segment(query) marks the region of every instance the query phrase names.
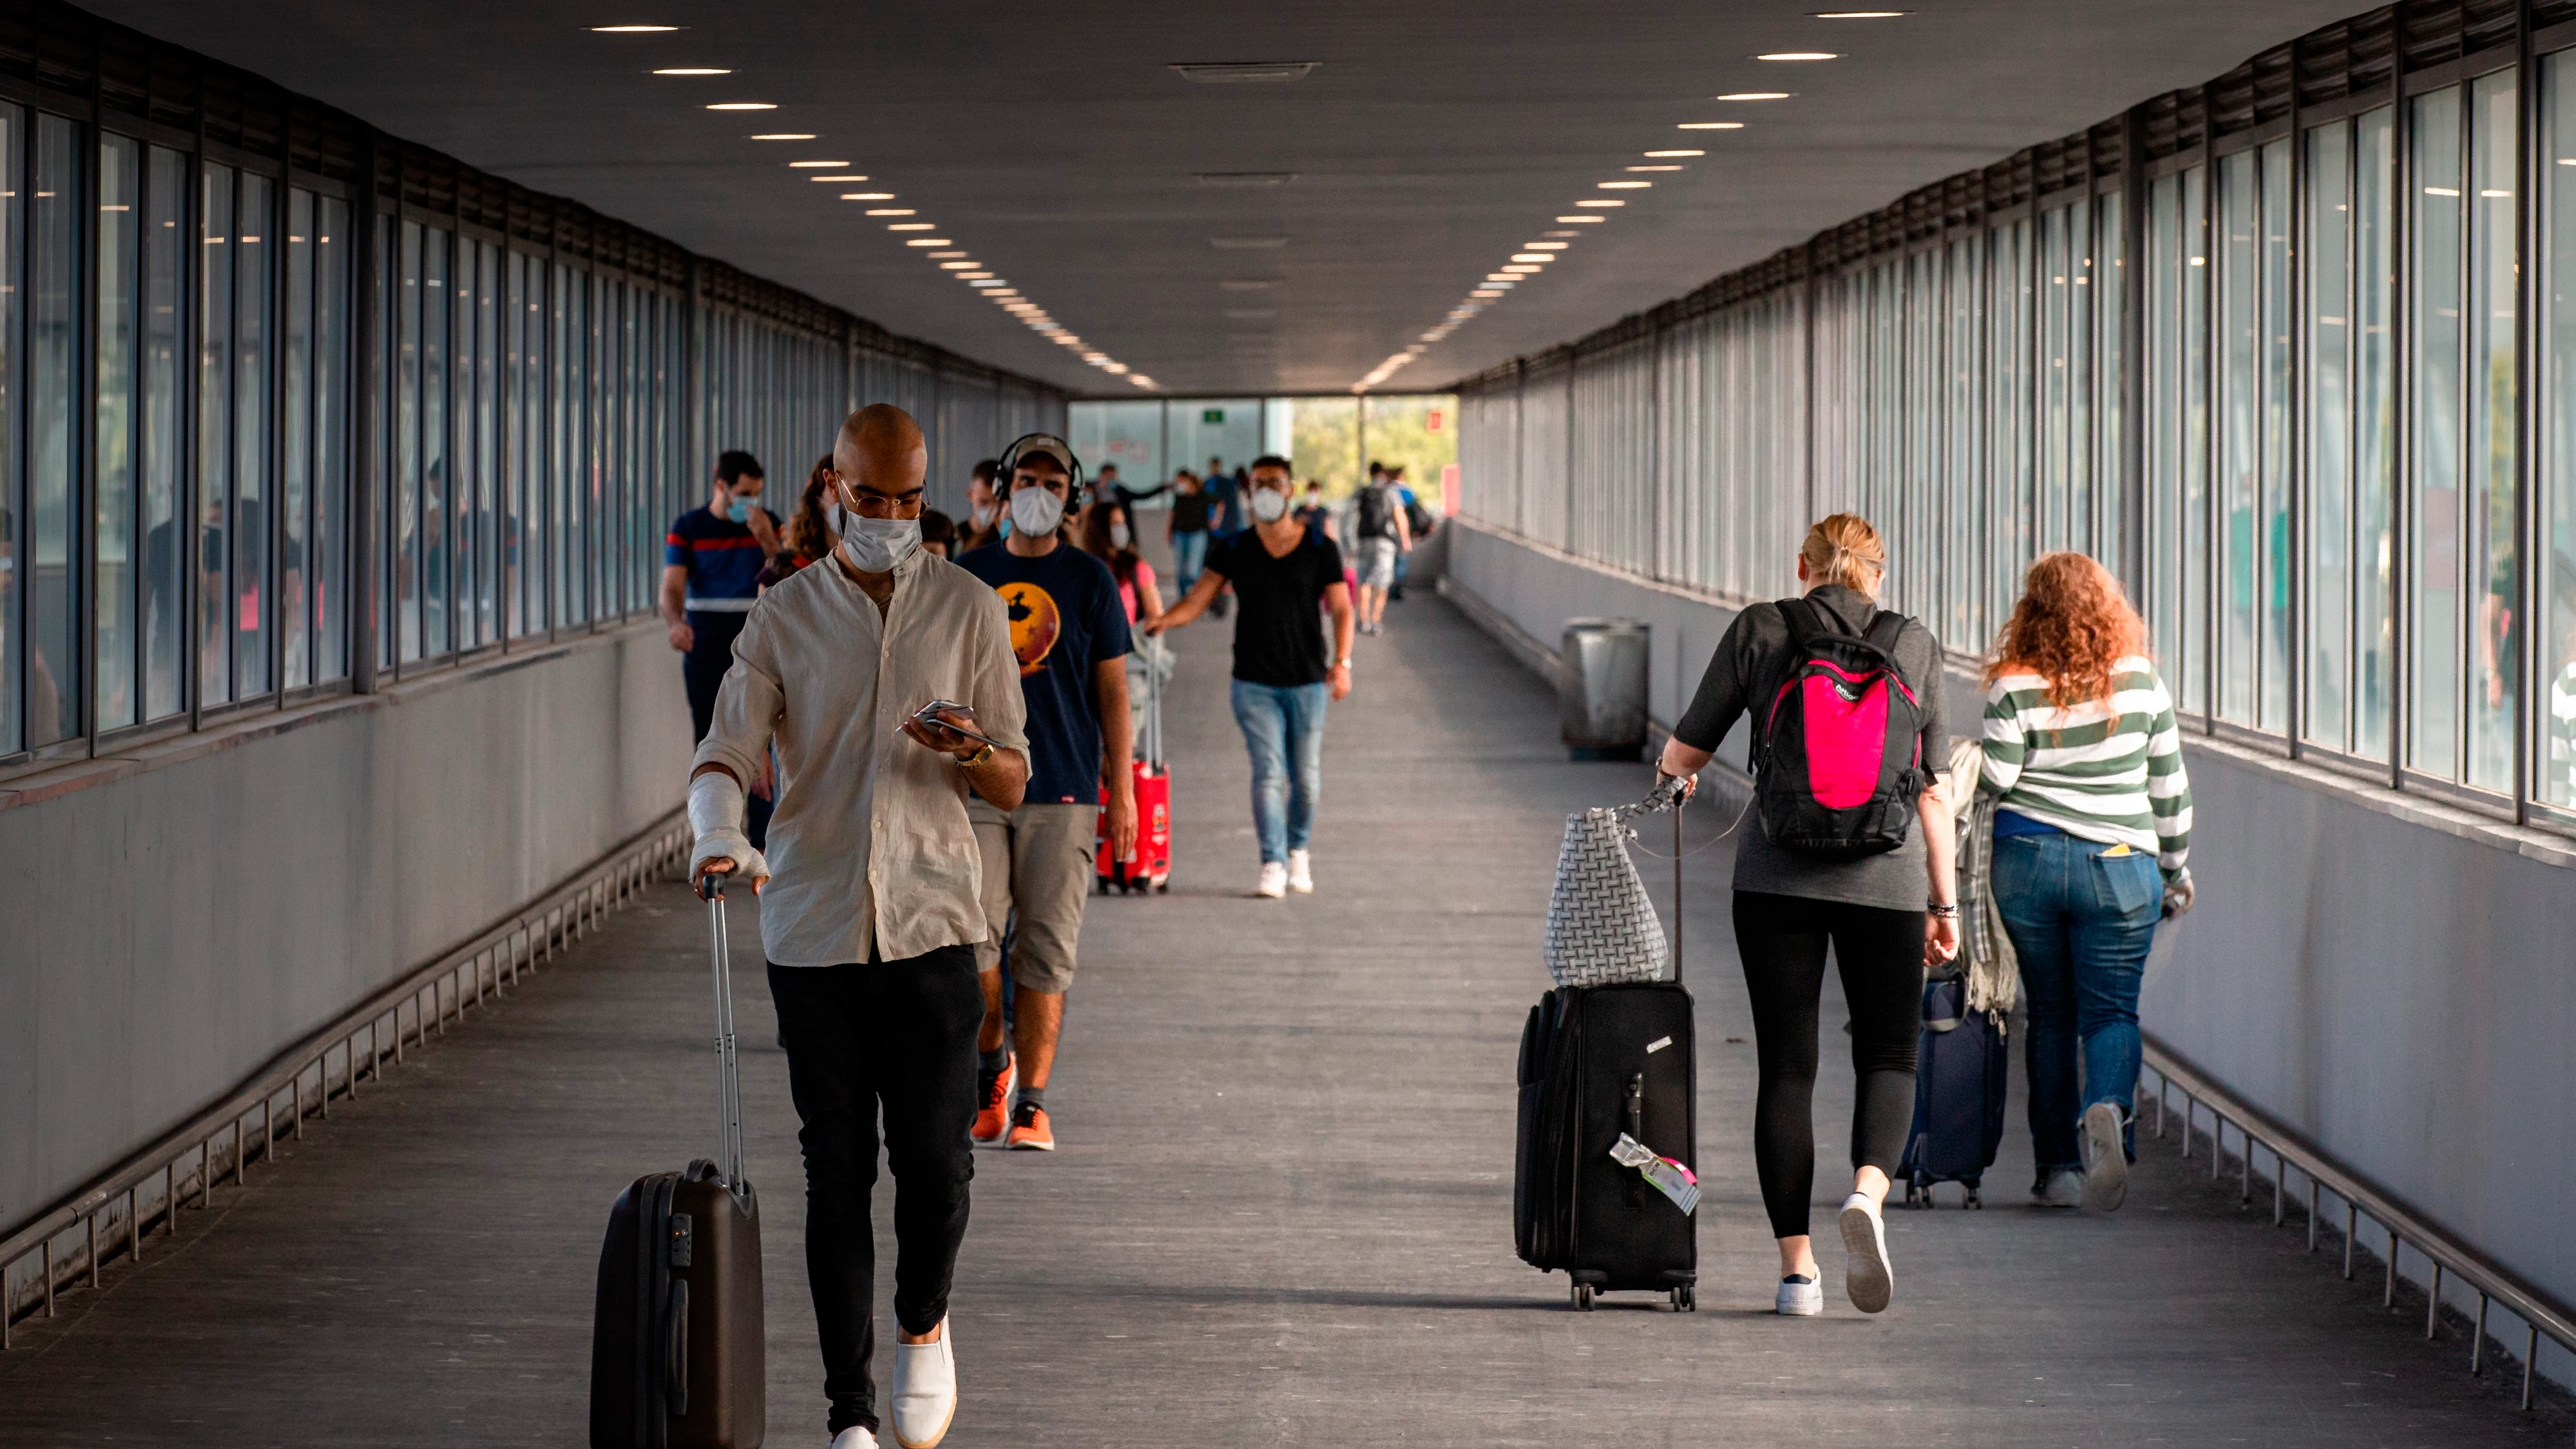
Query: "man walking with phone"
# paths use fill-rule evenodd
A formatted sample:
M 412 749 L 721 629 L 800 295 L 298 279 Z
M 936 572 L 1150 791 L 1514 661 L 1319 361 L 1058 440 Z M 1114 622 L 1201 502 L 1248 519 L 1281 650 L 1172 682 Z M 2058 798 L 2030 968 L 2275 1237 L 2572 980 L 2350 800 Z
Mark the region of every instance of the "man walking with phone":
M 986 936 L 968 797 L 1015 809 L 1029 777 L 1022 696 L 1003 604 L 977 580 L 918 547 L 927 453 L 920 429 L 904 411 L 880 403 L 850 416 L 835 443 L 829 484 L 842 539 L 829 558 L 779 581 L 744 618 L 690 777 L 691 877 L 734 872 L 761 890 L 761 934 L 795 1101 L 807 1183 L 806 1261 L 824 1364 L 832 1449 L 876 1449 L 871 1199 L 881 1138 L 896 1179 L 895 1350 L 890 1417 L 902 1449 L 937 1446 L 953 1417 L 958 1387 L 946 1305 L 968 1217 L 975 1035 L 984 1010 L 975 975 L 975 945 Z M 765 857 L 743 832 L 746 783 L 758 778 L 775 743 L 780 791 Z M 920 719 L 914 713 L 934 701 L 961 702 Z
M 1094 870 L 1094 851 L 1104 803 L 1112 848 L 1121 860 L 1133 857 L 1136 825 L 1126 664 L 1131 638 L 1117 580 L 1105 562 L 1063 540 L 1061 526 L 1078 484 L 1079 466 L 1069 445 L 1054 435 L 1032 434 L 1011 446 L 999 479 L 1012 528 L 1006 541 L 963 554 L 958 565 L 991 586 L 1005 603 L 1025 702 L 1031 765 L 1026 801 L 1013 810 L 986 802 L 970 807 L 980 854 L 987 936 L 977 955 L 986 1008 L 981 1034 L 974 1140 L 1020 1150 L 1053 1151 L 1055 1140 L 1045 1102 Z M 1004 966 L 1012 993 L 1012 1041 L 1005 1041 Z M 1004 932 L 1015 917 L 1008 962 L 1003 959 Z

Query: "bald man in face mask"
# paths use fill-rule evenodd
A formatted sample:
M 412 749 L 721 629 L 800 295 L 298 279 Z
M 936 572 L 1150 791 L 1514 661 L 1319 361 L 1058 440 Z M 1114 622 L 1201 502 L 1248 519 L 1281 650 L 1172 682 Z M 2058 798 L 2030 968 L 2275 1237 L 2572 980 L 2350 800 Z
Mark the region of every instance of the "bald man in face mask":
M 919 427 L 901 409 L 877 404 L 850 416 L 835 445 L 828 487 L 842 543 L 829 558 L 773 586 L 748 614 L 691 777 L 692 876 L 733 872 L 760 887 L 762 932 L 808 1177 L 807 1266 L 818 1323 L 834 1449 L 873 1449 L 878 1426 L 872 1374 L 874 1269 L 870 1208 L 882 1112 L 884 1143 L 896 1180 L 896 1349 L 891 1410 L 898 1443 L 917 1449 L 940 1442 L 956 1406 L 956 1377 L 946 1318 L 951 1275 L 967 1221 L 978 1028 L 984 1012 L 974 948 L 986 935 L 970 794 L 1006 811 L 1018 807 L 1028 778 L 1025 707 L 1004 601 L 980 580 L 919 548 L 926 451 Z M 780 769 L 766 856 L 743 837 L 744 781 L 756 779 L 774 741 Z M 924 721 L 914 716 L 934 700 L 963 703 Z

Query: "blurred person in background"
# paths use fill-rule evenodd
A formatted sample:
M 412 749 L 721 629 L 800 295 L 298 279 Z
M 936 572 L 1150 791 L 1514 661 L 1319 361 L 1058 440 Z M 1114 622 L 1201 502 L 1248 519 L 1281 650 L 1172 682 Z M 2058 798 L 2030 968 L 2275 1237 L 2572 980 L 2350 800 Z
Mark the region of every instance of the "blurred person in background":
M 1184 468 L 1173 479 L 1174 495 L 1167 522 L 1167 539 L 1172 550 L 1177 590 L 1184 595 L 1194 586 L 1204 561 L 1210 534 L 1212 504 L 1198 475 Z

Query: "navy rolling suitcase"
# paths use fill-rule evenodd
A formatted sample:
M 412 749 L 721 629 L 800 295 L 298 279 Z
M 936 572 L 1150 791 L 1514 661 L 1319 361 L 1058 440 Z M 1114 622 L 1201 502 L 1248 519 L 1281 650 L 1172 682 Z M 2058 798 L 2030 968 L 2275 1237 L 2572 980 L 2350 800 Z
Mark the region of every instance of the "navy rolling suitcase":
M 1967 1207 L 1982 1208 L 1982 1174 L 1995 1162 L 2004 1127 L 2009 1062 L 2005 1028 L 1982 1012 L 1965 1010 L 1967 983 L 1963 976 L 1927 983 L 1922 1006 L 1925 1023 L 1918 1050 L 1918 1081 L 1914 1117 L 1898 1175 L 1905 1180 L 1907 1204 L 1925 1209 L 1933 1206 L 1932 1185 L 1956 1181 L 1964 1186 Z
M 1695 1310 L 1696 1213 L 1685 1209 L 1612 1155 L 1622 1136 L 1696 1174 L 1696 1076 L 1692 997 L 1677 980 L 1557 988 L 1546 993 L 1528 1017 L 1520 1047 L 1514 1208 L 1516 1251 L 1531 1266 L 1569 1273 L 1573 1307 L 1589 1311 L 1601 1291 L 1645 1291 L 1665 1294 L 1675 1311 Z M 1676 979 L 1681 955 L 1677 919 L 1672 952 Z

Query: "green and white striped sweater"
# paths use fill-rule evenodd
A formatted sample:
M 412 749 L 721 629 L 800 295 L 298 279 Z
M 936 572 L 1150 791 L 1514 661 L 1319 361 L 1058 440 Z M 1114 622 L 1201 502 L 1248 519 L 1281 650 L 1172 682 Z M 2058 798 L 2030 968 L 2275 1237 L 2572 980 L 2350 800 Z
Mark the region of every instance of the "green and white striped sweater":
M 2169 879 L 2185 869 L 2193 808 L 2170 695 L 2147 658 L 2131 655 L 2115 662 L 2110 698 L 2062 708 L 2049 702 L 2046 680 L 2034 673 L 2016 671 L 1999 676 L 1988 688 L 1983 720 L 1981 789 L 2001 796 L 1998 805 L 2083 839 L 2156 852 L 2162 870 Z

